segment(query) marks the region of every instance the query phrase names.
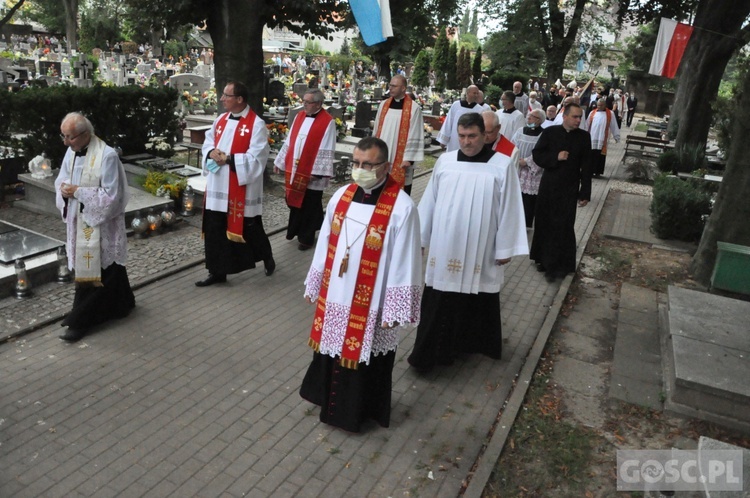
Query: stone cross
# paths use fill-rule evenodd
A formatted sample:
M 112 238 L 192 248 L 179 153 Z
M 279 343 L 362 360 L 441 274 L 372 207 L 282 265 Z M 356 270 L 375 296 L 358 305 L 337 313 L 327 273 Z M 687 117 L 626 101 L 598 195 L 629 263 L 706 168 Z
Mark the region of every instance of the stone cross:
M 90 66 L 84 58 L 83 60 L 79 60 L 74 63 L 74 67 L 78 72 L 78 77 L 81 79 L 87 79 L 89 66 Z

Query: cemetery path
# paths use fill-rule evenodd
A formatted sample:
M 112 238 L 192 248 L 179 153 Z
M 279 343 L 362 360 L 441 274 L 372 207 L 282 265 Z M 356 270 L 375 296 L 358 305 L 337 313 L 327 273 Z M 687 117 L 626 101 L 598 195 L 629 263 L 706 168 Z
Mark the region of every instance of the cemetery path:
M 534 366 L 560 309 L 572 277 L 549 285 L 527 258 L 515 258 L 506 271 L 506 283 L 501 295 L 504 341 L 502 361 L 474 355 L 463 357 L 452 366 L 420 377 L 405 362 L 414 342 L 414 330 L 403 335 L 394 370 L 391 428 L 371 427 L 362 434 L 349 434 L 318 422 L 318 409 L 300 398 L 297 391 L 312 354 L 306 344 L 313 310 L 302 298 L 303 282 L 312 254 L 301 252 L 279 232 L 271 237 L 278 270 L 270 279 L 259 269 L 230 277 L 228 284 L 199 289 L 192 284 L 206 273 L 196 256 L 202 254 L 196 219 L 179 230 L 143 241 L 132 241 L 130 272 L 134 283 L 159 265 L 177 267 L 170 257 L 185 266 L 135 290 L 137 307 L 130 317 L 113 322 L 75 345 L 62 343 L 57 337 L 61 327 L 53 320 L 30 333 L 0 345 L 0 447 L 0 496 L 258 496 L 457 496 L 479 496 L 499 454 L 493 436 L 495 424 L 517 382 L 524 383 L 524 370 Z M 576 223 L 579 259 L 609 192 L 607 178 L 594 180 L 591 204 L 580 210 Z M 29 312 L 41 320 L 50 304 L 43 300 L 47 287 L 39 287 L 35 299 L 40 305 Z M 622 144 L 610 147 L 608 174 L 618 169 L 622 155 Z M 413 197 L 420 199 L 429 176 L 414 179 Z M 0 304 L 5 317 L 21 302 L 4 299 Z M 164 260 L 142 251 L 155 250 Z M 42 225 L 53 221 L 33 220 Z

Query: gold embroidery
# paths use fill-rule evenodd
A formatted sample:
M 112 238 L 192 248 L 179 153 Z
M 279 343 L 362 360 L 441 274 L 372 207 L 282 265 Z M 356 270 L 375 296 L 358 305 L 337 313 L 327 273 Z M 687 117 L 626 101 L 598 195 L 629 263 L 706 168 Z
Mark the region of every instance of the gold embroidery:
M 447 268 L 449 272 L 454 273 L 458 273 L 462 271 L 463 267 L 462 263 L 460 260 L 456 259 L 450 259 L 448 262 Z

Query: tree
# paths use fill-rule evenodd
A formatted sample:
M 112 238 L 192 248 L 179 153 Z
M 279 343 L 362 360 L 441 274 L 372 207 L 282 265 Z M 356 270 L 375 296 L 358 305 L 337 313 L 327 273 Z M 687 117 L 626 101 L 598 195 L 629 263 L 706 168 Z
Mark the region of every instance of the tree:
M 705 284 L 709 282 L 716 259 L 718 241 L 750 246 L 750 223 L 746 223 L 750 216 L 750 203 L 747 196 L 750 191 L 750 160 L 744 140 L 733 140 L 728 153 L 727 163 L 724 174 L 712 213 L 709 217 L 697 250 L 692 259 L 691 270 L 695 279 Z M 746 64 L 742 75 L 733 118 L 732 137 L 747 137 L 750 132 L 750 72 Z
M 448 66 L 446 74 L 446 86 L 450 89 L 459 89 L 461 88 L 458 81 L 457 74 L 458 64 L 457 43 L 453 42 L 455 43 L 450 43 L 449 49 Z
M 408 61 L 413 60 L 420 50 L 427 47 L 429 42 L 434 36 L 436 28 L 436 22 L 446 21 L 452 18 L 457 9 L 457 0 L 403 0 L 390 3 L 392 25 L 395 36 L 388 39 L 384 42 L 369 47 L 362 45 L 362 52 L 377 61 L 383 70 L 383 76 L 390 78 L 390 74 L 386 72 L 390 67 L 392 61 Z M 353 19 L 349 17 L 348 22 L 353 24 Z
M 675 147 L 705 145 L 710 125 L 711 105 L 717 94 L 726 66 L 733 55 L 750 41 L 750 24 L 743 27 L 750 12 L 750 0 L 738 0 L 730 4 L 716 0 L 701 0 L 698 5 L 693 25 L 694 30 L 683 57 L 679 72 L 679 81 L 670 120 L 677 128 Z
M 482 60 L 482 48 L 483 47 L 479 46 L 476 51 L 473 62 L 472 67 L 472 73 L 474 83 L 479 83 L 482 78 L 482 66 L 481 68 Z
M 429 52 L 425 49 L 421 50 L 416 59 L 411 78 L 411 84 L 417 87 L 425 88 L 429 86 L 429 80 L 430 58 Z
M 78 0 L 62 0 L 65 12 L 66 32 L 67 47 L 68 51 L 77 50 L 78 46 L 77 32 L 78 26 L 77 20 L 78 16 Z
M 473 15 L 470 24 L 469 29 L 469 33 L 476 37 L 478 34 L 478 26 L 477 9 L 475 8 L 473 12 Z
M 214 44 L 214 55 L 216 87 L 220 91 L 229 80 L 241 80 L 248 86 L 250 95 L 249 104 L 259 114 L 263 113 L 262 101 L 264 94 L 263 68 L 262 38 L 264 26 L 269 28 L 286 27 L 292 32 L 312 36 L 329 36 L 332 31 L 343 24 L 341 20 L 346 14 L 347 5 L 333 0 L 302 1 L 293 0 L 127 0 L 130 5 L 138 8 L 142 15 L 150 15 L 154 20 L 155 26 L 168 21 L 174 24 L 192 23 L 200 26 L 205 22 Z
M 470 15 L 468 10 L 466 10 L 463 15 L 459 24 L 459 27 L 460 35 L 470 33 Z
M 435 90 L 441 91 L 445 88 L 446 82 L 446 74 L 449 68 L 449 54 L 450 50 L 449 41 L 445 33 L 445 28 L 439 28 L 433 51 L 433 55 L 432 66 L 436 74 Z
M 511 29 L 512 39 L 509 43 L 512 47 L 517 41 L 526 42 L 539 35 L 538 45 L 545 54 L 547 79 L 553 81 L 562 77 L 564 62 L 567 55 L 574 44 L 583 23 L 584 9 L 590 0 L 573 0 L 564 3 L 554 0 L 520 0 L 507 4 L 493 0 L 480 0 L 480 5 L 484 6 L 492 17 L 505 17 L 509 10 L 516 16 L 522 17 L 514 22 L 520 24 L 521 29 Z M 591 17 L 591 26 L 598 22 L 598 17 Z M 518 33 L 524 33 L 523 39 L 519 40 Z M 489 56 L 490 50 L 486 43 L 485 48 Z M 496 60 L 492 58 L 494 67 Z M 509 22 L 513 23 L 509 17 Z
M 459 87 L 462 88 L 469 86 L 471 83 L 472 78 L 471 63 L 471 54 L 466 47 L 460 49 L 458 60 L 457 77 Z
M 0 28 L 6 24 L 10 22 L 14 15 L 24 4 L 25 0 L 19 0 L 16 4 L 11 7 L 2 19 L 0 19 Z

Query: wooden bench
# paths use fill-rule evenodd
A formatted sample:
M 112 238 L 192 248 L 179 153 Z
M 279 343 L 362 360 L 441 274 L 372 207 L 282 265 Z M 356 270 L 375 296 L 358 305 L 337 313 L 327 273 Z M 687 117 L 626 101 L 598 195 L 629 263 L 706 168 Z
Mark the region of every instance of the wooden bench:
M 196 167 L 201 168 L 200 160 L 201 158 L 201 152 L 203 145 L 199 143 L 189 142 L 191 143 L 185 143 L 179 144 L 186 148 L 188 153 L 187 162 L 188 165 L 191 165 L 191 157 L 194 151 L 196 154 Z
M 657 157 L 665 150 L 672 149 L 674 146 L 667 141 L 655 138 L 640 136 L 635 136 L 631 135 L 626 138 L 626 144 L 625 151 L 623 155 L 623 162 L 627 156 L 638 157 Z

